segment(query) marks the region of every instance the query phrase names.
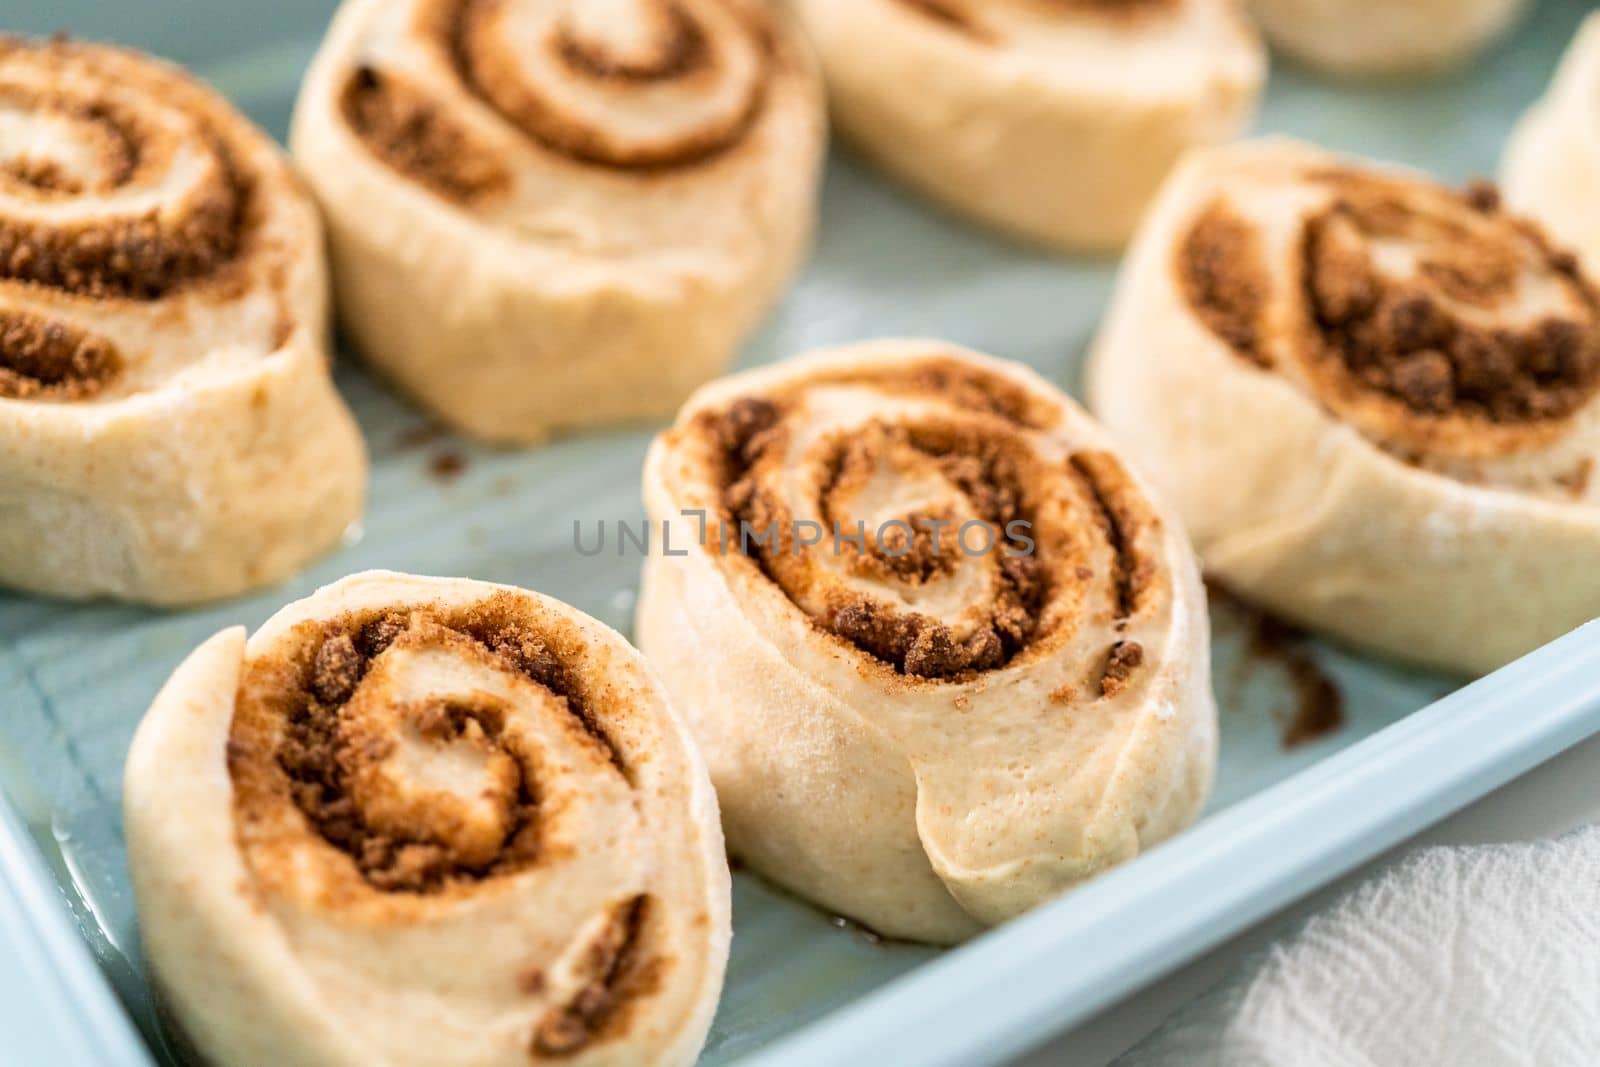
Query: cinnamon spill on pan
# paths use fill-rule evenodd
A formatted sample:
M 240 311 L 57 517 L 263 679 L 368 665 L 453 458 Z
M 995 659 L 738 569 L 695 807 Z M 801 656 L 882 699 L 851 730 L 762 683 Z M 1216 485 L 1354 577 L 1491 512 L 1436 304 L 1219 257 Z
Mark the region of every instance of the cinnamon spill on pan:
M 1243 601 L 1213 578 L 1205 579 L 1210 603 L 1230 613 L 1246 631 L 1243 654 L 1236 667 L 1234 680 L 1237 685 L 1260 664 L 1274 664 L 1285 673 L 1295 697 L 1291 708 L 1273 710 L 1280 727 L 1282 745 L 1286 750 L 1319 740 L 1339 730 L 1346 722 L 1343 693 L 1336 680 L 1324 671 L 1310 652 L 1308 635 L 1302 630 Z
M 433 455 L 428 464 L 428 471 L 435 480 L 445 483 L 453 481 L 467 469 L 467 460 L 461 453 L 448 449 Z
M 1271 616 L 1257 613 L 1253 621 L 1255 627 L 1246 653 L 1262 658 L 1276 659 L 1285 670 L 1295 691 L 1296 701 L 1292 714 L 1281 718 L 1283 746 L 1288 749 L 1317 740 L 1340 729 L 1345 721 L 1342 692 L 1335 681 L 1321 668 L 1304 646 L 1307 638 L 1304 632 Z

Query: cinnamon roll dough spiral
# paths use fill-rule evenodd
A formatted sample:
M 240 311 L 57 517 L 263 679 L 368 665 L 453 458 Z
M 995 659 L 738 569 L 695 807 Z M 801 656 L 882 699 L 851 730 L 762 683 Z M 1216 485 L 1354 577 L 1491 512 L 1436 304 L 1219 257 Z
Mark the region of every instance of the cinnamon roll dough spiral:
M 1426 73 L 1462 63 L 1504 36 L 1530 5 L 1526 0 L 1310 0 L 1249 0 L 1251 12 L 1272 45 L 1300 62 L 1338 76 L 1379 77 Z
M 1356 164 L 1299 143 L 1273 140 L 1202 153 L 1184 165 L 1163 193 L 1132 249 L 1090 360 L 1089 391 L 1094 410 L 1181 511 L 1209 572 L 1277 613 L 1379 653 L 1457 672 L 1488 672 L 1600 613 L 1600 484 L 1592 475 L 1600 448 L 1600 294 L 1572 256 L 1553 247 L 1538 227 L 1504 211 L 1491 187 L 1455 193 L 1411 173 Z
M 1265 76 L 1265 52 L 1232 0 L 793 0 L 823 64 L 834 122 L 865 154 L 905 183 L 965 215 L 1025 239 L 1069 250 L 1119 248 L 1128 238 L 1163 177 L 1188 147 L 1232 139 L 1250 122 Z
M 212 1064 L 691 1064 L 700 1052 L 720 990 L 730 939 L 730 886 L 714 796 L 702 762 L 642 660 L 615 632 L 553 599 L 501 585 L 372 572 L 347 578 L 279 612 L 247 641 L 240 627 L 217 634 L 178 668 L 142 722 L 127 760 L 124 797 L 129 858 L 147 958 L 177 1021 Z
M 468 433 L 503 442 L 533 442 L 563 427 L 670 414 L 694 386 L 717 373 L 783 289 L 809 242 L 824 145 L 823 103 L 811 58 L 781 12 L 752 0 L 345 0 L 303 85 L 291 134 L 292 149 L 324 206 L 342 319 L 368 358 L 423 404 Z
M 1581 254 L 1590 273 L 1600 270 L 1600 95 L 1600 13 L 1583 22 L 1544 97 L 1523 117 L 1510 139 L 1502 166 L 1502 181 L 1508 205 L 1544 223 L 1559 240 L 1570 243 Z
M 884 341 L 823 352 L 707 385 L 651 448 L 643 477 L 647 510 L 665 532 L 647 562 L 635 634 L 701 743 L 720 796 L 731 851 L 776 882 L 890 936 L 947 943 L 1014 916 L 1184 828 L 1200 809 L 1213 776 L 1216 722 L 1209 682 L 1208 627 L 1197 569 L 1186 538 L 1086 414 L 1025 368 L 933 341 Z
M 216 95 L 165 63 L 106 46 L 0 38 L 0 583 L 72 598 L 102 595 L 170 605 L 225 596 L 278 580 L 333 545 L 361 512 L 366 457 L 357 429 L 330 382 L 325 348 L 326 280 L 316 211 L 269 140 Z

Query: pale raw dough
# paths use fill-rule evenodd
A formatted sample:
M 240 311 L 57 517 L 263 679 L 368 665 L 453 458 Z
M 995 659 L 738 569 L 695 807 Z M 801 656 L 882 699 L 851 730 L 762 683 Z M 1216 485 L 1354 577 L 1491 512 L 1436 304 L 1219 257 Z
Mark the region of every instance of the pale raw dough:
M 1161 180 L 1186 149 L 1238 136 L 1252 118 L 1266 71 L 1265 53 L 1234 0 L 1136 0 L 1123 4 L 1002 0 L 794 0 L 823 64 L 834 122 L 866 155 L 918 190 L 967 215 L 1025 239 L 1065 249 L 1117 249 L 1127 240 Z
M 1075 404 L 1024 367 L 934 341 L 883 341 L 826 351 L 709 384 L 650 449 L 644 476 L 646 506 L 666 534 L 647 561 L 635 635 L 703 747 L 722 805 L 731 851 L 768 878 L 888 936 L 948 943 L 1007 920 L 1182 830 L 1197 815 L 1212 781 L 1217 725 L 1209 686 L 1208 621 L 1194 556 L 1178 523 L 1115 456 L 1104 434 Z M 801 547 L 816 524 L 847 533 L 866 523 L 869 558 L 881 523 L 945 516 L 944 547 L 918 576 L 865 557 L 848 541 Z M 959 527 L 1011 493 L 1037 546 L 1029 559 L 1042 583 L 1031 630 L 994 644 L 1021 587 L 1008 579 L 1019 540 Z M 768 519 L 800 533 L 769 557 L 751 540 L 743 555 L 737 542 L 732 486 L 744 482 L 754 534 L 768 529 Z M 955 673 L 951 651 L 1000 651 Z M 734 453 L 754 464 L 736 480 L 722 467 Z
M 1502 183 L 1510 206 L 1543 222 L 1557 239 L 1571 244 L 1584 258 L 1590 272 L 1600 271 L 1600 17 L 1597 13 L 1583 23 L 1545 96 L 1528 111 L 1512 135 L 1502 166 Z
M 293 152 L 325 209 L 341 319 L 367 359 L 426 407 L 467 433 L 502 442 L 535 442 L 563 428 L 670 414 L 694 387 L 719 372 L 783 290 L 810 242 L 825 137 L 821 83 L 799 33 L 761 0 L 608 0 L 604 4 L 571 0 L 345 0 L 304 82 L 290 135 Z
M 1173 177 L 1131 250 L 1087 370 L 1091 407 L 1181 511 L 1209 574 L 1279 614 L 1380 654 L 1457 672 L 1488 672 L 1600 613 L 1600 404 L 1595 395 L 1600 325 L 1594 288 L 1568 257 L 1499 206 L 1490 190 L 1458 195 L 1410 172 L 1363 166 L 1300 143 L 1270 140 L 1197 154 Z M 1345 340 L 1358 337 L 1379 364 L 1350 363 Z M 1196 289 L 1189 263 L 1208 264 L 1210 281 Z M 1527 388 L 1533 374 L 1544 375 L 1552 392 Z M 1509 336 L 1518 348 L 1507 353 L 1493 338 Z
M 1343 77 L 1388 76 L 1427 73 L 1463 62 L 1504 35 L 1529 5 L 1527 0 L 1264 0 L 1249 0 L 1250 10 L 1273 46 L 1303 63 Z
M 240 627 L 217 634 L 181 665 L 153 703 L 128 753 L 124 798 L 129 860 L 145 949 L 159 987 L 185 1034 L 213 1064 L 424 1065 L 689 1065 L 698 1057 L 719 995 L 730 942 L 730 882 L 713 793 L 704 765 L 646 665 L 618 634 L 560 602 L 512 587 L 369 571 L 343 580 L 279 612 L 248 639 Z M 325 778 L 291 778 L 318 747 L 327 767 L 338 752 L 338 791 L 332 824 L 368 828 L 354 848 L 316 821 L 301 795 L 328 796 Z M 314 695 L 335 718 L 334 737 L 290 727 Z
M 326 275 L 317 212 L 274 145 L 220 98 L 167 64 L 110 47 L 0 39 L 0 583 L 64 597 L 107 596 L 160 604 L 181 604 L 227 596 L 282 579 L 336 544 L 362 511 L 367 460 L 360 436 L 327 373 Z

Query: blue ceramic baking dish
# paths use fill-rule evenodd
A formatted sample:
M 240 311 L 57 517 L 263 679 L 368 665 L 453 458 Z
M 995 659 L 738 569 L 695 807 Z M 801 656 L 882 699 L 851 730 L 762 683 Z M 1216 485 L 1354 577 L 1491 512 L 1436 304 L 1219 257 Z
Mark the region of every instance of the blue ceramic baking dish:
M 1215 619 L 1223 752 L 1214 800 L 1196 828 L 1055 903 L 953 951 L 878 943 L 741 873 L 736 879 L 734 959 L 704 1063 L 774 1066 L 863 1063 L 963 1067 L 1003 1062 L 1600 728 L 1600 629 L 1592 625 L 1467 688 L 1317 645 L 1310 652 L 1343 694 L 1344 725 L 1308 744 L 1285 747 L 1279 719 L 1293 692 L 1282 667 L 1247 662 L 1249 636 L 1224 607 Z M 527 452 L 489 451 L 423 431 L 424 418 L 347 360 L 338 378 L 374 453 L 371 504 L 362 537 L 292 582 L 249 598 L 181 614 L 0 596 L 0 1062 L 95 1065 L 172 1063 L 141 962 L 121 838 L 120 773 L 129 737 L 158 685 L 189 650 L 225 624 L 258 625 L 280 605 L 344 574 L 371 567 L 465 575 L 539 588 L 627 631 L 637 582 L 637 560 L 575 557 L 569 541 L 575 518 L 641 519 L 637 480 L 649 428 L 578 436 Z M 817 346 L 876 335 L 936 335 L 1026 362 L 1070 389 L 1115 273 L 1111 261 L 1065 260 L 1020 249 L 939 216 L 837 151 L 828 173 L 817 253 L 793 293 L 742 356 L 748 366 Z M 1492 172 L 1511 122 L 1537 96 L 1587 4 L 1546 2 L 1511 41 L 1466 72 L 1424 84 L 1338 87 L 1275 69 L 1259 128 L 1426 168 L 1452 181 Z M 176 0 L 6 0 L 0 30 L 72 34 L 134 45 L 185 63 L 281 138 L 299 77 L 332 11 L 332 0 L 280 0 L 272 5 Z

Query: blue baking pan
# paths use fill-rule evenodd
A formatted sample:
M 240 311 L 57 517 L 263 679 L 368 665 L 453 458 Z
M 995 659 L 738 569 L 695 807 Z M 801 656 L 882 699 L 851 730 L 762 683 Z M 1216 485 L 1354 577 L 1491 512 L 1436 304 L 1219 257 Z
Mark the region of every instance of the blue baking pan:
M 1003 1062 L 1600 728 L 1600 630 L 1590 626 L 1467 688 L 1314 644 L 1309 652 L 1343 694 L 1344 724 L 1309 743 L 1286 747 L 1281 719 L 1294 698 L 1289 671 L 1250 652 L 1249 620 L 1222 606 L 1215 617 L 1222 752 L 1216 792 L 1204 820 L 1182 836 L 1049 906 L 954 951 L 880 943 L 741 873 L 735 879 L 735 937 L 728 984 L 703 1062 L 771 1066 L 866 1063 L 963 1067 Z M 561 598 L 626 631 L 632 614 L 639 561 L 572 552 L 573 520 L 642 519 L 637 477 L 651 428 L 575 436 L 529 452 L 486 451 L 426 429 L 422 417 L 346 359 L 337 374 L 373 449 L 372 503 L 360 537 L 298 579 L 250 598 L 179 614 L 0 595 L 0 1036 L 0 1062 L 92 1065 L 172 1063 L 145 977 L 121 838 L 120 769 L 135 724 L 166 675 L 200 641 L 227 624 L 257 625 L 283 604 L 349 572 L 372 567 L 469 576 L 529 586 Z M 880 334 L 936 335 L 1026 362 L 1070 389 L 1112 284 L 1111 260 L 1065 260 L 1021 249 L 944 218 L 837 151 L 829 170 L 816 255 L 794 291 L 742 357 L 745 366 L 773 361 L 811 347 Z M 1344 87 L 1276 69 L 1259 126 L 1361 154 L 1412 163 L 1454 181 L 1492 172 L 1511 122 L 1537 96 L 1587 4 L 1550 1 L 1507 44 L 1466 72 L 1426 84 Z M 282 0 L 272 5 L 174 0 L 4 0 L 0 30 L 71 33 L 135 45 L 185 63 L 281 138 L 299 77 L 333 8 L 329 2 Z

